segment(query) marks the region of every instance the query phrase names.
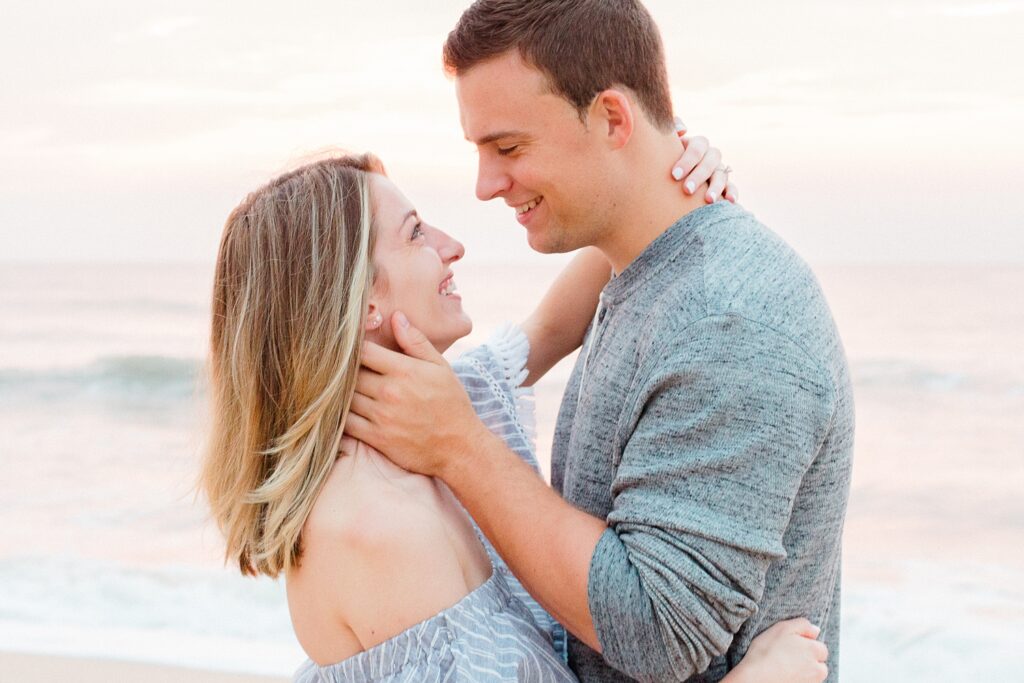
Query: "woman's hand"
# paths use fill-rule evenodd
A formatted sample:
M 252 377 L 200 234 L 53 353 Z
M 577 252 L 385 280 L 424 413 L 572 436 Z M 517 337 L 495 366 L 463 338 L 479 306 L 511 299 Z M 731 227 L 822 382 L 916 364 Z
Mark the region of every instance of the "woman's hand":
M 721 198 L 735 203 L 739 197 L 737 187 L 729 181 L 730 167 L 721 165 L 721 152 L 716 148 L 711 148 L 708 139 L 701 136 L 686 138 L 687 128 L 677 116 L 675 120 L 676 130 L 684 149 L 683 154 L 672 169 L 672 177 L 678 181 L 683 181 L 683 189 L 686 194 L 692 194 L 706 182 L 710 183 L 704 199 L 708 203 L 713 203 Z
M 779 622 L 757 636 L 736 668 L 724 679 L 722 683 L 820 683 L 828 677 L 828 650 L 826 645 L 816 640 L 821 630 L 803 618 Z

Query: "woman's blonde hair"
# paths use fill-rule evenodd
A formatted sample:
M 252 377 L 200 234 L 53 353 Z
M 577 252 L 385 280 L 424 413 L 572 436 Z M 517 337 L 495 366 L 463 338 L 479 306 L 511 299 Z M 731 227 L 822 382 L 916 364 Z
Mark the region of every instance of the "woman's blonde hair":
M 201 473 L 201 485 L 226 541 L 226 557 L 237 561 L 242 574 L 277 576 L 299 563 L 301 530 L 334 463 L 355 386 L 369 293 L 374 281 L 372 258 L 374 243 L 368 175 L 385 171 L 376 156 L 364 155 L 322 159 L 280 176 L 248 196 L 228 217 L 220 244 L 213 287 L 210 361 L 211 433 Z

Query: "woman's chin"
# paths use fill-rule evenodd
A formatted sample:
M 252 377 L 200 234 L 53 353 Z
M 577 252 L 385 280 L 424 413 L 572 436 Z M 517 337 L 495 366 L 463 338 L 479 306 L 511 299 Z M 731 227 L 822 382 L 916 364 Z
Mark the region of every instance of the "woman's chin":
M 444 334 L 429 336 L 428 339 L 439 353 L 443 353 L 449 349 L 455 342 L 469 335 L 473 329 L 473 324 L 471 319 L 467 316 L 463 316 L 458 325 L 453 325 L 450 330 L 446 330 Z

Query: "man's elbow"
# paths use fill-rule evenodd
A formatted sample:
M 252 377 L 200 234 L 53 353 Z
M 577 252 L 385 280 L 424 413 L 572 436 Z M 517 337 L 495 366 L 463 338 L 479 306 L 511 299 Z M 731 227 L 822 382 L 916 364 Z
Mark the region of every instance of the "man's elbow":
M 733 642 L 736 633 L 754 610 L 744 616 L 738 612 L 731 613 L 725 620 L 713 619 L 703 622 L 695 621 L 691 615 L 673 609 L 671 614 L 656 617 L 659 634 L 650 638 L 634 638 L 616 653 L 602 651 L 602 655 L 611 666 L 639 681 L 652 682 L 674 681 L 683 682 L 707 670 L 715 658 L 726 654 Z

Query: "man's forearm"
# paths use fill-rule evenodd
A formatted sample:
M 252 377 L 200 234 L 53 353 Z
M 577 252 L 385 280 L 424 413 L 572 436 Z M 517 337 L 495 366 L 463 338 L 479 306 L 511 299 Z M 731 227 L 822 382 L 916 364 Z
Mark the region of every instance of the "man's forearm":
M 568 504 L 498 438 L 481 426 L 482 430 L 471 451 L 451 460 L 440 476 L 460 500 L 516 576 L 533 597 L 567 629 L 594 650 L 601 651 L 588 604 L 588 578 L 591 559 L 599 539 L 606 528 L 606 523 Z

